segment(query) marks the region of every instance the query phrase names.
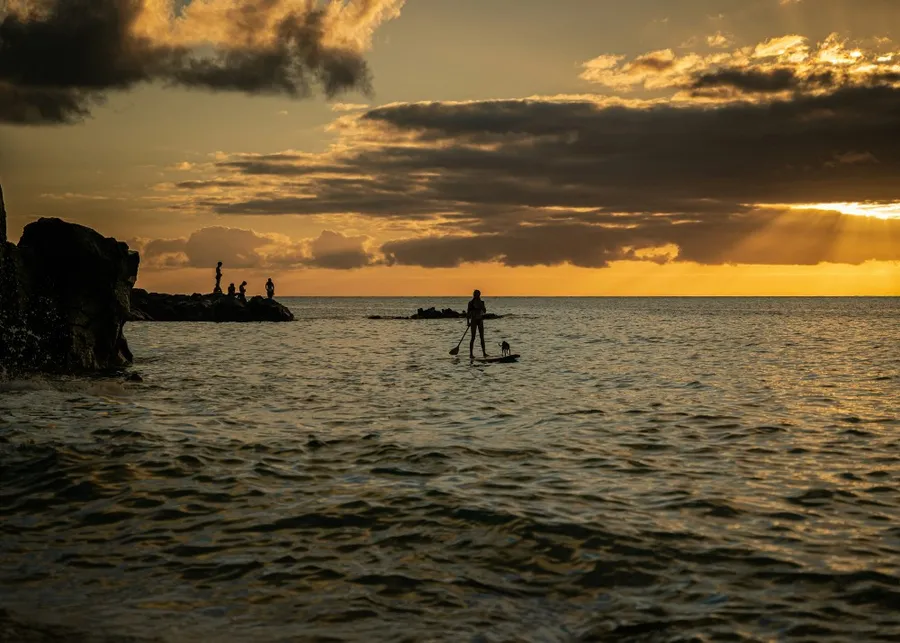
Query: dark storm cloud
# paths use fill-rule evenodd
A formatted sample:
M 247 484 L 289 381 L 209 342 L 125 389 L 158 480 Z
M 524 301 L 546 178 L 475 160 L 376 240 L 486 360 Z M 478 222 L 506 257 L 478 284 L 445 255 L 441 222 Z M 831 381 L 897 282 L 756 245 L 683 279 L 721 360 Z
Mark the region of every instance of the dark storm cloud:
M 369 90 L 370 76 L 365 61 L 354 51 L 327 47 L 323 42 L 323 11 L 316 9 L 287 15 L 278 22 L 272 39 L 264 45 L 242 44 L 253 40 L 245 37 L 262 28 L 264 15 L 280 5 L 280 0 L 241 4 L 231 11 L 231 25 L 235 32 L 234 46 L 215 48 L 208 54 L 182 46 L 160 43 L 138 35 L 134 28 L 143 8 L 142 0 L 46 0 L 43 12 L 27 17 L 8 12 L 0 23 L 0 122 L 20 124 L 69 123 L 84 119 L 109 90 L 127 90 L 142 82 L 160 81 L 167 84 L 214 90 L 307 96 L 317 84 L 330 96 L 347 89 Z
M 363 119 L 417 135 L 424 146 L 407 150 L 385 149 L 383 153 L 362 158 L 368 169 L 376 173 L 380 164 L 438 172 L 425 184 L 446 200 L 487 199 L 515 204 L 593 207 L 629 211 L 694 209 L 700 199 L 728 204 L 900 200 L 900 185 L 894 179 L 900 169 L 900 150 L 895 143 L 900 132 L 900 90 L 888 87 L 845 88 L 823 96 L 806 96 L 764 104 L 746 102 L 715 106 L 604 107 L 578 101 L 502 101 L 459 105 L 435 103 L 392 106 L 369 111 Z M 853 150 L 870 153 L 881 161 L 878 167 L 828 167 L 827 162 L 835 155 Z
M 21 125 L 31 125 L 73 122 L 89 116 L 91 107 L 104 102 L 101 94 L 74 89 L 38 88 L 18 87 L 0 82 L 0 122 Z
M 238 181 L 216 180 L 207 181 L 195 180 L 193 181 L 184 181 L 174 184 L 178 188 L 192 190 L 201 190 L 228 187 L 238 187 L 242 185 L 242 183 Z
M 654 52 L 637 57 L 630 65 L 631 69 L 636 71 L 647 70 L 653 72 L 662 72 L 670 69 L 674 67 L 675 63 L 674 59 L 666 56 L 659 52 Z
M 261 157 L 253 160 L 231 161 L 217 163 L 218 167 L 234 169 L 245 175 L 292 176 L 303 176 L 326 171 L 331 174 L 355 173 L 356 169 L 330 166 L 296 164 L 289 162 L 274 162 Z
M 353 121 L 352 136 L 361 136 L 366 144 L 315 160 L 317 174 L 344 171 L 359 176 L 306 176 L 280 188 L 260 190 L 240 165 L 220 168 L 248 181 L 247 189 L 207 203 L 219 214 L 357 214 L 379 219 L 439 221 L 439 235 L 393 241 L 382 247 L 389 263 L 438 267 L 474 261 L 499 261 L 510 265 L 573 264 L 600 268 L 615 260 L 645 257 L 641 250 L 675 245 L 679 260 L 710 264 L 733 263 L 812 264 L 827 261 L 858 263 L 871 259 L 900 260 L 900 220 L 885 221 L 826 212 L 791 210 L 785 206 L 766 208 L 758 205 L 900 200 L 900 147 L 900 90 L 888 86 L 845 87 L 821 95 L 798 95 L 766 103 L 604 105 L 585 100 L 514 100 L 461 103 L 397 104 L 374 109 Z M 290 161 L 254 159 L 254 173 L 279 174 Z M 295 162 L 301 175 L 311 160 L 306 157 Z
M 718 87 L 730 87 L 744 91 L 756 93 L 778 92 L 800 88 L 801 82 L 792 69 L 781 68 L 766 71 L 747 69 L 726 69 L 700 74 L 695 80 L 691 87 L 693 89 L 704 89 Z
M 292 15 L 282 20 L 277 28 L 276 43 L 264 49 L 236 48 L 223 51 L 209 57 L 190 56 L 179 60 L 171 68 L 164 70 L 164 78 L 176 84 L 213 90 L 227 90 L 248 93 L 285 94 L 291 96 L 308 96 L 314 83 L 319 83 L 329 97 L 349 88 L 354 88 L 369 92 L 371 88 L 368 68 L 364 60 L 354 52 L 326 48 L 322 43 L 323 32 L 321 22 L 323 13 L 311 11 L 302 16 Z
M 884 87 L 842 89 L 824 96 L 808 96 L 765 104 L 733 103 L 722 106 L 603 107 L 587 101 L 498 101 L 461 104 L 434 103 L 397 105 L 371 110 L 362 117 L 362 124 L 376 129 L 381 146 L 318 162 L 316 173 L 353 172 L 367 178 L 312 177 L 304 183 L 304 194 L 278 194 L 268 198 L 220 203 L 217 212 L 235 214 L 323 214 L 349 212 L 379 216 L 403 216 L 451 210 L 464 214 L 473 206 L 595 208 L 609 211 L 678 213 L 732 212 L 741 204 L 900 200 L 900 151 L 895 142 L 900 134 L 900 90 Z M 255 161 L 253 173 L 307 173 L 307 166 Z M 836 165 L 831 160 L 850 151 L 878 158 L 878 166 Z M 392 133 L 416 137 L 417 145 L 392 144 Z
M 831 71 L 801 74 L 787 67 L 761 70 L 749 68 L 727 68 L 697 74 L 691 84 L 685 89 L 700 90 L 723 88 L 732 88 L 748 94 L 766 94 L 790 91 L 806 92 L 824 89 L 832 89 L 842 86 L 840 77 Z M 883 86 L 889 88 L 900 81 L 900 73 L 879 71 L 858 75 L 857 83 L 861 89 Z

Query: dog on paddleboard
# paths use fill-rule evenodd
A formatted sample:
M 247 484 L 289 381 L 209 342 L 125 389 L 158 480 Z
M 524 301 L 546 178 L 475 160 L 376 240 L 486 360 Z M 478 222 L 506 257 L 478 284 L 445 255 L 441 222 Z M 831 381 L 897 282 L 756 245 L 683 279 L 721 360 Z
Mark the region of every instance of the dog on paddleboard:
M 511 350 L 510 345 L 507 341 L 504 340 L 500 345 L 501 349 L 501 353 L 503 357 L 509 356 L 511 354 Z

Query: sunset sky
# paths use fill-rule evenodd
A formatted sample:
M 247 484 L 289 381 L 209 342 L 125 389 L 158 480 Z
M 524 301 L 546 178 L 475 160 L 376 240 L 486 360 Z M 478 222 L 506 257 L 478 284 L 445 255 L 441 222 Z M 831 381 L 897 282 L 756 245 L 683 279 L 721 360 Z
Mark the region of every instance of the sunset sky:
M 36 217 L 58 216 L 126 241 L 142 255 L 138 286 L 168 292 L 211 291 L 216 260 L 224 261 L 225 283 L 247 280 L 254 295 L 271 275 L 281 295 L 465 295 L 477 286 L 487 295 L 900 295 L 900 2 L 889 0 L 361 0 L 350 2 L 280 0 L 0 0 L 0 172 L 13 240 Z

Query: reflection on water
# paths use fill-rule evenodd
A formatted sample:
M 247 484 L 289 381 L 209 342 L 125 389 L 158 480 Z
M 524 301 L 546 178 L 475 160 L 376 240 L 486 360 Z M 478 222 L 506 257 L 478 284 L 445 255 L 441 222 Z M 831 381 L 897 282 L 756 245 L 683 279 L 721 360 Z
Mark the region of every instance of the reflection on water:
M 376 640 L 458 641 L 895 640 L 900 636 L 900 413 L 897 393 L 900 376 L 900 301 L 892 299 L 487 299 L 489 309 L 510 316 L 487 324 L 489 350 L 505 338 L 523 358 L 518 364 L 473 365 L 448 355 L 465 326 L 461 321 L 369 321 L 366 316 L 408 314 L 423 305 L 464 307 L 464 300 L 288 299 L 299 321 L 286 325 L 130 324 L 126 331 L 145 383 L 71 379 L 0 382 L 0 605 L 33 619 L 60 621 L 86 630 L 163 637 L 170 641 Z

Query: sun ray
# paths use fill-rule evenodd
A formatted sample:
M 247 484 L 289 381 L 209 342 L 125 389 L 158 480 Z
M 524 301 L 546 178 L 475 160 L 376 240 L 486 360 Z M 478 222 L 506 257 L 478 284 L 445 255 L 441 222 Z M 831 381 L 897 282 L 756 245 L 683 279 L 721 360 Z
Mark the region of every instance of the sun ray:
M 802 204 L 795 204 L 783 206 L 793 210 L 810 210 L 838 212 L 842 214 L 875 218 L 887 220 L 892 219 L 900 219 L 900 202 L 881 203 L 873 202 L 838 202 L 836 203 Z

